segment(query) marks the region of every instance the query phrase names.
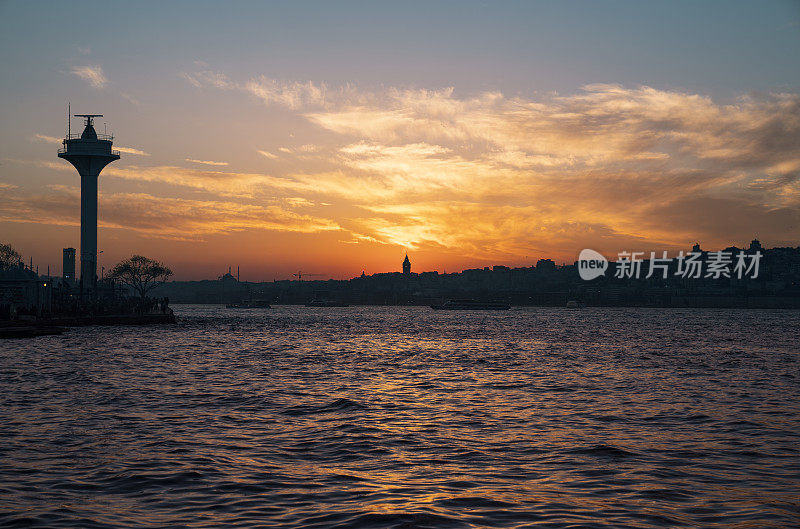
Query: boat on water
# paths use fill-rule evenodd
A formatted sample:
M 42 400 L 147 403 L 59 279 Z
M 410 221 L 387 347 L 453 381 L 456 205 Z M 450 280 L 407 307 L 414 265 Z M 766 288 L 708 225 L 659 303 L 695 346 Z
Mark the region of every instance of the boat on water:
M 429 306 L 435 310 L 508 310 L 511 308 L 509 304 L 497 302 L 482 302 L 474 300 L 464 299 L 459 300 L 448 300 L 441 304 Z
M 584 305 L 581 301 L 571 300 L 567 302 L 566 307 L 566 308 L 571 309 L 577 309 L 582 308 L 585 306 Z
M 305 304 L 306 307 L 347 307 L 350 305 L 346 303 L 329 300 L 315 299 Z

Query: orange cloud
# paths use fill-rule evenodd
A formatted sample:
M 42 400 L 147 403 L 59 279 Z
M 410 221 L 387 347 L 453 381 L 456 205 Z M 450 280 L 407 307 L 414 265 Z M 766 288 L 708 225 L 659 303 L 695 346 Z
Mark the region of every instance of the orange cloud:
M 193 163 L 194 163 L 213 166 L 226 166 L 230 164 L 227 162 L 223 162 L 203 160 L 194 159 L 186 158 L 186 161 Z
M 253 230 L 281 231 L 305 233 L 340 230 L 339 226 L 331 220 L 298 213 L 278 204 L 256 205 L 228 201 L 210 200 L 194 200 L 159 197 L 143 193 L 101 193 L 99 203 L 99 226 L 104 227 L 125 229 L 160 238 L 181 239 L 201 239 L 207 235 Z M 0 198 L 0 221 L 23 222 L 73 226 L 79 224 L 80 188 L 65 186 L 50 186 L 47 192 L 34 194 L 14 193 L 4 193 Z
M 257 153 L 269 159 L 280 159 L 274 174 L 156 165 L 111 165 L 102 174 L 127 181 L 151 182 L 205 192 L 202 202 L 128 193 L 104 196 L 103 200 L 128 200 L 104 221 L 159 236 L 158 225 L 170 236 L 254 229 L 310 233 L 340 230 L 343 243 L 398 245 L 439 254 L 455 253 L 477 259 L 513 261 L 524 256 L 550 255 L 568 260 L 584 245 L 612 253 L 622 249 L 682 248 L 697 239 L 721 247 L 757 235 L 771 244 L 797 243 L 800 209 L 800 94 L 745 96 L 723 104 L 703 95 L 645 87 L 629 88 L 616 85 L 590 85 L 575 94 L 509 97 L 493 92 L 460 97 L 452 87 L 440 90 L 388 89 L 370 91 L 351 86 L 331 87 L 322 83 L 277 81 L 262 76 L 241 82 L 209 70 L 183 75 L 195 87 L 218 89 L 290 111 L 315 131 L 313 143 L 285 146 L 275 144 Z M 45 197 L 45 207 L 64 213 L 61 201 Z M 225 163 L 190 160 L 210 166 Z M 6 201 L 0 208 L 21 208 Z

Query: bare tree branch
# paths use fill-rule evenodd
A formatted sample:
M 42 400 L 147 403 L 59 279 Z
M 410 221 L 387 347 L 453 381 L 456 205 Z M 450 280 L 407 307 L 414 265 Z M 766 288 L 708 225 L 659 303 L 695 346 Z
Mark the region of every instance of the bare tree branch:
M 14 248 L 7 244 L 0 243 L 0 268 L 5 268 L 10 267 L 16 265 L 21 261 L 21 256 Z
M 130 258 L 123 261 L 114 266 L 108 275 L 109 278 L 120 282 L 131 287 L 138 293 L 141 298 L 145 298 L 148 292 L 167 281 L 167 279 L 174 274 L 171 269 L 158 261 L 139 255 L 135 255 Z

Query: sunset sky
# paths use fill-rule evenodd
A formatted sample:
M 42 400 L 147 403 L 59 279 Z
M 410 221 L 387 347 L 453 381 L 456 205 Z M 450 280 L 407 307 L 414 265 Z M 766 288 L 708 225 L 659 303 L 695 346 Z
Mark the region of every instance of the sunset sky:
M 613 257 L 619 250 L 684 250 L 696 241 L 713 250 L 759 237 L 766 246 L 800 246 L 800 1 L 759 2 L 286 2 L 282 3 L 120 2 L 0 3 L 0 237 L 37 264 L 60 274 L 61 247 L 79 247 L 79 178 L 72 165 L 56 157 L 70 101 L 74 113 L 103 113 L 95 128 L 114 133 L 123 158 L 107 167 L 100 176 L 100 265 L 107 267 L 135 252 L 160 259 L 175 269 L 176 279 L 212 278 L 238 265 L 248 280 L 286 279 L 299 270 L 335 278 L 398 270 L 407 250 L 415 270 L 453 271 L 491 264 L 530 265 L 543 256 L 572 263 L 582 248 L 593 248 Z M 81 129 L 81 119 L 72 120 L 73 133 Z

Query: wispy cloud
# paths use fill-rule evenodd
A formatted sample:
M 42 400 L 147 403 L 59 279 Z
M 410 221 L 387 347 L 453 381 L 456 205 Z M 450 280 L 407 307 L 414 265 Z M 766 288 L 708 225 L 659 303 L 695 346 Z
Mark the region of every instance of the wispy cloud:
M 180 76 L 194 86 L 198 88 L 205 86 L 210 86 L 221 89 L 231 89 L 236 87 L 236 84 L 230 81 L 228 77 L 224 74 L 207 70 L 197 72 L 193 73 L 181 72 Z
M 73 67 L 70 73 L 72 73 L 88 83 L 92 87 L 100 89 L 106 87 L 109 81 L 100 65 L 86 65 L 88 66 Z
M 278 156 L 268 151 L 258 149 L 257 152 L 263 156 L 269 159 L 276 159 L 279 157 Z
M 62 144 L 63 138 L 60 138 L 52 136 L 37 133 L 32 136 L 33 141 L 34 140 L 40 141 L 57 144 Z
M 123 153 L 144 156 L 150 156 L 150 154 L 141 150 L 133 148 L 123 147 L 119 146 L 115 146 L 114 149 L 118 150 Z
M 324 84 L 318 85 L 311 82 L 282 82 L 262 76 L 257 79 L 251 80 L 244 85 L 245 90 L 267 104 L 278 104 L 292 109 L 296 109 L 313 105 L 325 106 L 327 94 L 327 88 Z
M 151 182 L 188 188 L 228 198 L 237 197 L 241 199 L 259 196 L 273 195 L 297 189 L 313 189 L 313 184 L 306 185 L 292 178 L 280 178 L 264 174 L 187 168 L 178 166 L 163 166 L 115 165 L 111 164 L 103 170 L 103 176 L 138 182 Z M 75 171 L 69 164 L 61 161 L 42 160 L 33 162 L 36 166 L 59 171 Z
M 322 108 L 338 104 L 345 100 L 351 103 L 366 101 L 365 96 L 353 85 L 330 88 L 324 83 L 316 83 L 312 81 L 289 81 L 273 79 L 262 75 L 243 82 L 231 80 L 226 74 L 208 69 L 204 69 L 194 72 L 180 72 L 180 76 L 196 88 L 211 87 L 219 89 L 240 91 L 248 94 L 269 105 L 273 104 L 296 110 L 312 107 Z
M 195 169 L 173 166 L 115 166 L 111 165 L 104 169 L 104 175 L 133 181 L 158 182 L 174 186 L 183 186 L 224 196 L 252 197 L 276 179 L 266 175 L 255 173 L 247 173 L 229 172 Z
M 127 100 L 129 102 L 134 105 L 139 106 L 141 105 L 141 102 L 130 94 L 126 92 L 120 92 L 120 96 Z
M 226 166 L 230 164 L 227 162 L 220 162 L 216 161 L 202 160 L 186 158 L 186 161 L 205 165 L 216 166 Z

